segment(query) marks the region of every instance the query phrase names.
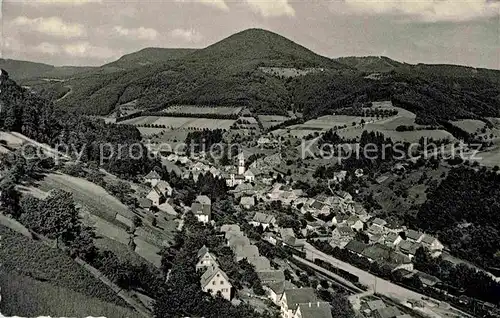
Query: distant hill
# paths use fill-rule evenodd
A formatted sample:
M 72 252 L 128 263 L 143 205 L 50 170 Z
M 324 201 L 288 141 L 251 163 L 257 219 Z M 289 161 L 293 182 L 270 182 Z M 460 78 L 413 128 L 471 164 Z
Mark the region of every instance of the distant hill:
M 8 59 L 0 59 L 0 68 L 6 70 L 14 80 L 21 80 L 39 78 L 61 79 L 73 76 L 73 75 L 97 69 L 94 67 L 88 67 L 66 66 L 57 67 L 52 65 L 34 62 Z
M 57 100 L 57 106 L 88 114 L 106 115 L 115 110 L 117 106 L 133 101 L 141 109 L 158 109 L 173 104 L 185 104 L 231 106 L 246 106 L 261 114 L 284 114 L 290 109 L 302 111 L 307 118 L 330 113 L 335 109 L 342 107 L 359 107 L 371 101 L 388 100 L 417 114 L 417 122 L 424 124 L 436 124 L 442 120 L 454 120 L 466 118 L 500 117 L 500 71 L 453 65 L 434 65 L 401 63 L 386 57 L 351 57 L 332 59 L 321 56 L 294 42 L 275 33 L 260 29 L 249 29 L 233 35 L 203 49 L 196 50 L 148 48 L 125 56 L 114 62 L 93 70 L 76 74 L 63 83 L 32 81 L 23 81 L 23 84 L 40 93 L 46 98 Z M 260 66 L 304 69 L 313 68 L 320 70 L 306 75 L 289 78 L 262 71 Z M 377 72 L 378 76 L 366 76 Z M 70 91 L 63 99 L 57 99 Z
M 169 61 L 175 60 L 183 57 L 196 51 L 198 49 L 182 48 L 176 48 L 172 49 L 166 48 L 145 48 L 145 49 L 125 55 L 113 62 L 107 64 L 102 67 L 113 67 L 126 70 L 139 67 L 146 66 L 158 63 L 163 63 Z

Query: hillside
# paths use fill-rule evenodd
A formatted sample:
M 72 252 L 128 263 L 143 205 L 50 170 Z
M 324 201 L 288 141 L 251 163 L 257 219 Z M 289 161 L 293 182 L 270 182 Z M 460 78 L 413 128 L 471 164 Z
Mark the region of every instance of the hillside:
M 259 29 L 249 29 L 233 35 L 203 49 L 193 51 L 178 49 L 147 49 L 124 56 L 117 61 L 90 72 L 80 73 L 64 83 L 29 83 L 30 88 L 55 101 L 59 107 L 69 108 L 81 113 L 105 115 L 114 111 L 117 106 L 134 101 L 138 107 L 160 109 L 169 104 L 187 104 L 229 106 L 246 106 L 261 114 L 282 114 L 291 109 L 303 111 L 308 118 L 329 113 L 335 108 L 360 106 L 366 102 L 391 99 L 395 104 L 417 114 L 417 121 L 422 124 L 437 124 L 440 120 L 480 119 L 487 117 L 500 117 L 500 71 L 452 65 L 434 65 L 401 63 L 385 57 L 351 57 L 331 59 L 318 55 L 304 47 L 275 33 Z M 304 69 L 314 67 L 323 70 L 292 78 L 287 78 L 260 71 L 260 66 Z M 380 78 L 365 77 L 373 73 L 381 73 Z M 71 93 L 59 100 L 68 91 L 71 86 Z
M 58 67 L 46 64 L 33 62 L 8 59 L 0 59 L 0 68 L 5 70 L 11 74 L 14 80 L 21 80 L 39 78 L 60 79 L 70 77 L 77 74 L 93 70 L 95 67 L 87 67 L 65 66 Z
M 196 49 L 180 48 L 168 49 L 170 48 L 155 48 L 146 48 L 139 51 L 124 55 L 117 60 L 113 62 L 104 65 L 103 67 L 111 67 L 126 70 L 158 63 L 163 63 L 169 61 L 178 59 L 183 57 L 196 51 Z

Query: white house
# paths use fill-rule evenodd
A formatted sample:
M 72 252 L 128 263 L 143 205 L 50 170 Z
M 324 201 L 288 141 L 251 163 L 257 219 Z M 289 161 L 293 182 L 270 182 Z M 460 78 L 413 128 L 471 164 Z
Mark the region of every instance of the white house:
M 364 224 L 357 215 L 353 215 L 349 217 L 346 222 L 348 226 L 352 229 L 356 231 L 360 231 L 363 230 Z
M 274 304 L 278 305 L 280 301 L 284 291 L 287 289 L 292 289 L 297 287 L 290 282 L 285 280 L 283 281 L 266 284 L 263 284 L 263 289 L 265 290 L 268 297 Z
M 277 226 L 276 219 L 273 215 L 263 213 L 259 212 L 256 212 L 254 216 L 250 222 L 249 222 L 252 226 L 256 227 L 260 225 L 262 226 L 265 231 L 271 224 L 275 227 Z
M 295 313 L 298 308 L 299 304 L 306 303 L 314 303 L 318 301 L 314 288 L 296 288 L 294 289 L 288 289 L 284 290 L 283 294 L 279 303 L 282 318 L 294 318 Z
M 150 200 L 154 206 L 158 206 L 165 202 L 165 198 L 161 192 L 157 187 L 153 187 L 146 197 L 146 198 Z
M 203 246 L 198 252 L 197 255 L 198 261 L 196 265 L 196 269 L 197 271 L 203 269 L 213 266 L 217 266 L 217 261 L 216 256 L 212 253 L 210 253 L 207 247 Z
M 210 266 L 201 277 L 201 281 L 200 281 L 203 292 L 207 292 L 215 296 L 220 292 L 222 297 L 228 300 L 231 300 L 231 295 L 232 285 L 226 273 L 217 266 Z
M 194 214 L 197 218 L 199 222 L 205 223 L 205 224 L 210 222 L 211 216 L 211 199 L 204 195 L 201 195 L 196 198 L 196 201 L 192 203 L 191 209 Z
M 294 318 L 332 318 L 330 303 L 326 302 L 317 302 L 311 303 L 313 302 L 303 303 L 299 304 L 294 316 Z
M 243 173 L 246 182 L 251 182 L 251 183 L 255 182 L 256 174 L 252 169 L 250 169 L 246 171 L 245 170 L 244 175 Z
M 159 182 L 161 179 L 160 175 L 155 171 L 153 170 L 151 170 L 144 178 L 145 183 L 147 183 L 151 185 L 151 186 L 155 186 L 157 182 Z
M 240 206 L 241 206 L 246 209 L 251 209 L 254 205 L 255 207 L 255 198 L 253 197 L 242 197 L 240 200 Z

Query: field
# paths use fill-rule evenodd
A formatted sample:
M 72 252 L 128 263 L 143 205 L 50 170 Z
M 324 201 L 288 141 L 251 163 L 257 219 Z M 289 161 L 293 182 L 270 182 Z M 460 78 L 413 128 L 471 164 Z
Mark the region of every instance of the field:
M 5 271 L 16 271 L 22 274 L 60 287 L 67 288 L 91 297 L 95 297 L 107 302 L 111 302 L 115 304 L 124 306 L 125 304 L 122 299 L 116 296 L 114 292 L 101 282 L 95 278 L 63 252 L 57 249 L 50 248 L 41 242 L 30 239 L 12 231 L 0 225 L 0 235 L 2 239 L 0 246 L 0 263 Z M 4 297 L 3 288 L 2 290 L 2 297 Z
M 280 77 L 290 78 L 291 77 L 303 76 L 308 74 L 322 71 L 322 69 L 320 68 L 313 68 L 299 69 L 295 68 L 279 67 L 259 67 L 259 71 L 260 70 L 265 73 Z
M 72 317 L 85 317 L 89 316 L 112 317 L 121 317 L 138 318 L 142 316 L 130 309 L 107 302 L 102 301 L 97 298 L 90 297 L 63 287 L 55 286 L 47 282 L 38 281 L 30 277 L 25 276 L 15 272 L 0 270 L 0 284 L 2 299 L 0 305 L 0 312 L 5 315 L 10 316 L 20 316 L 33 317 L 37 316 Z
M 267 129 L 275 126 L 280 124 L 285 121 L 290 119 L 290 117 L 275 115 L 259 115 L 258 117 L 264 129 Z
M 171 113 L 177 113 L 200 114 L 206 114 L 233 115 L 237 115 L 242 111 L 243 107 L 211 107 L 189 106 L 171 106 L 161 111 Z
M 160 134 L 164 131 L 166 131 L 166 129 L 164 128 L 157 128 L 141 127 L 137 127 L 142 137 L 150 137 L 155 135 Z
M 116 224 L 116 217 L 118 214 L 128 219 L 132 220 L 134 214 L 122 203 L 99 186 L 84 179 L 61 174 L 50 173 L 46 175 L 39 185 L 40 189 L 47 192 L 55 188 L 71 192 L 76 203 L 86 206 L 92 213 Z M 123 224 L 125 228 L 128 225 Z
M 148 116 L 143 116 L 131 119 L 120 122 L 121 124 L 140 125 L 159 125 L 174 129 L 182 129 L 180 128 L 189 129 L 224 129 L 229 130 L 235 120 L 225 119 L 194 118 L 190 117 L 170 117 Z
M 483 121 L 479 120 L 467 119 L 468 120 L 452 121 L 451 123 L 469 133 L 473 133 L 478 132 L 483 128 L 485 127 L 485 123 Z

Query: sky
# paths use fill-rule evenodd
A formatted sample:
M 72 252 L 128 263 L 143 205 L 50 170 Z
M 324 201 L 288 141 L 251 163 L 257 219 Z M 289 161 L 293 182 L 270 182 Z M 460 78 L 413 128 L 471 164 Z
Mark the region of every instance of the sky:
M 250 28 L 263 28 L 280 34 L 326 57 L 381 55 L 409 63 L 446 63 L 500 69 L 500 0 L 277 0 L 1 0 L 2 4 L 1 17 L 0 53 L 3 58 L 27 60 L 57 65 L 101 65 L 115 60 L 121 56 L 148 47 L 179 47 L 202 48 L 214 43 L 234 33 Z

